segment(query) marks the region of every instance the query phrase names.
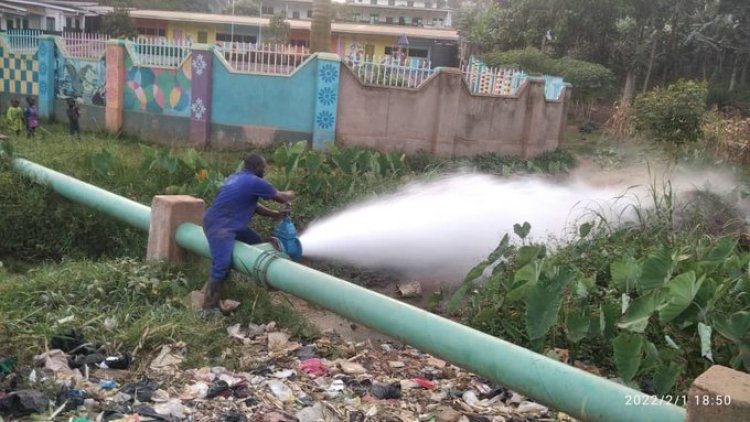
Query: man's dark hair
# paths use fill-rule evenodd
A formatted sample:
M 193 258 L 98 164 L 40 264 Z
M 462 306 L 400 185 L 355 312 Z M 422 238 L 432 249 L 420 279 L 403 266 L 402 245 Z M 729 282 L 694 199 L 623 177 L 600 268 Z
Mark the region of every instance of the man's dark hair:
M 245 167 L 247 169 L 257 173 L 257 172 L 265 163 L 264 158 L 258 154 L 254 153 L 251 153 L 246 155 L 244 159 Z

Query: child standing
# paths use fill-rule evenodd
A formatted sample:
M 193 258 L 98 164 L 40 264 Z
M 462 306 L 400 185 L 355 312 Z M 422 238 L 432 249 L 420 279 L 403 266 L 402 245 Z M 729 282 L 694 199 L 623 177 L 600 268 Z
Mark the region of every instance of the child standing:
M 70 136 L 74 135 L 78 138 L 80 138 L 80 128 L 79 126 L 80 110 L 76 101 L 74 98 L 69 98 L 67 101 L 68 106 L 67 111 L 67 115 L 69 120 L 69 124 Z
M 17 98 L 11 101 L 11 107 L 8 108 L 6 115 L 7 120 L 10 127 L 10 130 L 15 132 L 16 136 L 20 136 L 24 123 L 24 113 Z
M 35 131 L 39 125 L 38 112 L 33 98 L 29 97 L 28 96 L 27 100 L 27 107 L 24 115 L 26 122 L 27 133 L 27 137 L 30 138 L 35 136 Z

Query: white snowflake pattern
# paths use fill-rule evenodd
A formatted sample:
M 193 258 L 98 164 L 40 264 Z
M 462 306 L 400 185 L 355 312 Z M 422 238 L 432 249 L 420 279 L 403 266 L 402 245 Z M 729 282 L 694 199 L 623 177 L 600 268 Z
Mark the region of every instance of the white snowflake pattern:
M 206 69 L 208 65 L 204 59 L 204 55 L 202 54 L 197 54 L 194 59 L 193 62 L 192 66 L 195 70 L 195 72 L 199 75 L 203 75 L 204 70 Z
M 201 120 L 203 117 L 207 110 L 206 106 L 201 98 L 197 98 L 193 103 L 191 106 L 191 110 L 193 114 L 193 115 L 196 119 Z

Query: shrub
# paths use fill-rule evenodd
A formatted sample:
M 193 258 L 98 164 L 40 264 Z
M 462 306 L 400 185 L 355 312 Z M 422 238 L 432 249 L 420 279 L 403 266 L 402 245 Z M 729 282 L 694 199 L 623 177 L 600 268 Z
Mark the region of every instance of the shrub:
M 658 88 L 637 98 L 634 104 L 634 121 L 636 130 L 652 136 L 658 140 L 675 144 L 698 141 L 702 134 L 702 126 L 706 113 L 707 84 L 701 82 L 689 81 L 679 81 L 664 88 Z
M 514 50 L 490 53 L 484 57 L 487 64 L 493 66 L 518 68 L 530 74 L 544 74 L 563 77 L 564 81 L 573 85 L 573 96 L 576 101 L 582 103 L 595 102 L 612 98 L 615 93 L 615 78 L 613 72 L 602 65 L 566 57 L 557 59 L 551 57 L 534 47 L 521 50 Z

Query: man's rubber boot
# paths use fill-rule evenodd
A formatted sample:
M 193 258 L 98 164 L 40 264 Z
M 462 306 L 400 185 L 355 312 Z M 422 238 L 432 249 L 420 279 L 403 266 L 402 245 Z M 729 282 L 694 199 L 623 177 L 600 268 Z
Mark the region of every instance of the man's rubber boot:
M 210 280 L 205 294 L 204 299 L 202 314 L 205 317 L 221 316 L 220 303 L 220 298 L 224 285 L 224 281 Z

